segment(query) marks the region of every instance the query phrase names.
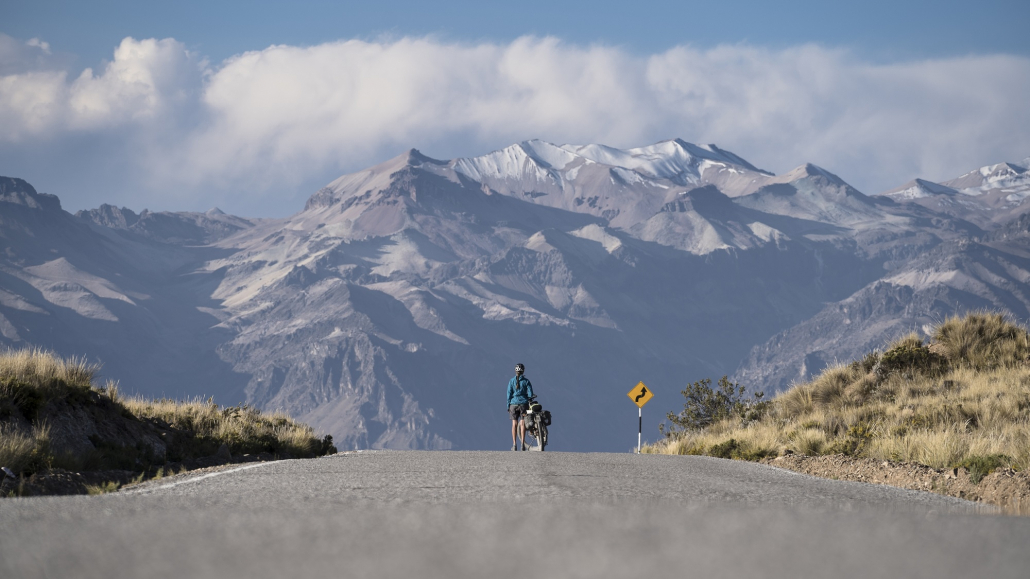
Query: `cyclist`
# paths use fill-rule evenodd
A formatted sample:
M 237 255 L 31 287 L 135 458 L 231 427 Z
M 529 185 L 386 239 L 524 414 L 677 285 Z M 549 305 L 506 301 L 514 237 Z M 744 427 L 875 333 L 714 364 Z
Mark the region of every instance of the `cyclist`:
M 512 421 L 512 451 L 519 450 L 517 443 L 521 442 L 521 450 L 527 450 L 525 440 L 525 413 L 528 408 L 529 399 L 533 397 L 532 383 L 524 376 L 525 368 L 522 363 L 516 363 L 515 368 L 516 375 L 509 381 L 507 389 L 507 408 Z

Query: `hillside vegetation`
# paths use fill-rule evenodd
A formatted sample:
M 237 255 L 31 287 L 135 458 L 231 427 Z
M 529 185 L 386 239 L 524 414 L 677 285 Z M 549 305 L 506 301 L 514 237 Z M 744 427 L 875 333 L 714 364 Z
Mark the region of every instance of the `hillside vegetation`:
M 265 413 L 245 405 L 221 408 L 210 400 L 174 401 L 121 396 L 114 382 L 99 387 L 93 381 L 97 368 L 81 360 L 60 358 L 42 350 L 19 350 L 0 354 L 0 467 L 6 467 L 19 480 L 56 470 L 79 471 L 127 471 L 140 474 L 139 479 L 162 472 L 171 464 L 183 469 L 199 459 L 220 455 L 226 463 L 232 455 L 267 455 L 271 458 L 308 458 L 335 452 L 331 437 L 318 438 L 310 426 L 296 422 L 284 413 Z
M 666 438 L 644 449 L 644 453 L 691 454 L 755 460 L 787 454 L 817 455 L 842 455 L 888 461 L 913 462 L 936 468 L 966 468 L 974 484 L 996 468 L 1009 468 L 1019 472 L 1030 468 L 1030 338 L 1026 330 L 996 313 L 980 312 L 946 320 L 933 331 L 929 344 L 913 333 L 892 343 L 882 352 L 873 352 L 856 361 L 827 368 L 811 382 L 797 385 L 769 401 L 744 398 L 742 389 L 724 379 L 716 389 L 704 380 L 683 390 L 687 400 L 683 412 L 668 415 L 671 425 L 661 427 Z

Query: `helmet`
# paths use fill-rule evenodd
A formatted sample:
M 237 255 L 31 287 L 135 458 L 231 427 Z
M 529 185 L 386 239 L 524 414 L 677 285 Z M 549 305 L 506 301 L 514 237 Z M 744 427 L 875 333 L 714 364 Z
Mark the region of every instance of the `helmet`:
M 522 363 L 518 363 L 515 365 L 515 369 L 516 373 L 524 373 L 525 369 L 524 365 Z

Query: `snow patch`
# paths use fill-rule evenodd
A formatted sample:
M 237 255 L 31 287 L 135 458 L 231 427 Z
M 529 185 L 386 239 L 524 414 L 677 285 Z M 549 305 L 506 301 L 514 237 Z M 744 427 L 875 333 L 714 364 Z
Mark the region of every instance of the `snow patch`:
M 117 317 L 100 302 L 97 296 L 79 284 L 71 282 L 55 282 L 37 286 L 44 298 L 49 302 L 57 306 L 67 308 L 86 318 L 114 322 L 119 321 Z
M 932 270 L 914 270 L 884 279 L 889 283 L 899 286 L 908 286 L 918 291 L 930 288 L 938 285 L 942 285 L 965 291 L 970 291 L 982 295 L 990 291 L 986 284 L 962 272 L 955 270 L 944 271 Z
M 436 263 L 422 255 L 417 244 L 403 235 L 399 235 L 392 238 L 393 243 L 384 247 L 382 255 L 378 260 L 379 265 L 371 269 L 372 273 L 388 276 L 395 272 L 413 273 L 424 276 Z
M 931 196 L 930 193 L 921 187 L 916 185 L 911 187 L 889 194 L 890 197 L 897 199 L 909 200 L 923 198 Z
M 1010 202 L 1017 203 L 1022 201 L 1028 197 L 1030 197 L 1030 188 L 1026 188 L 1028 189 L 1015 193 L 1006 196 L 1005 199 Z
M 132 305 L 137 305 L 131 298 L 109 281 L 78 269 L 63 257 L 37 266 L 24 267 L 25 271 L 42 280 L 74 283 L 81 287 L 83 291 L 89 292 L 100 298 L 120 300 Z M 145 299 L 149 297 L 137 293 L 135 297 Z
M 576 230 L 569 233 L 576 237 L 600 243 L 605 250 L 610 254 L 622 247 L 622 242 L 616 237 L 608 233 L 605 229 L 595 223 Z
M 576 159 L 575 155 L 552 144 L 537 140 L 520 143 L 479 157 L 456 159 L 453 164 L 454 170 L 473 180 L 481 182 L 485 179 L 503 180 L 507 179 L 518 180 L 530 178 L 540 181 L 559 181 L 552 175 L 551 170 L 560 170 Z
M 695 152 L 703 152 L 698 156 L 693 155 L 678 141 L 667 141 L 646 147 L 624 150 L 597 144 L 583 145 L 563 145 L 564 149 L 598 163 L 630 170 L 660 179 L 683 180 L 696 179 L 700 177 L 698 166 L 702 159 L 712 157 L 712 153 L 694 146 Z
M 765 224 L 760 222 L 755 222 L 747 225 L 754 235 L 763 241 L 770 242 L 785 240 L 789 238 L 780 231 Z
M 630 185 L 637 184 L 649 185 L 651 181 L 635 171 L 628 170 L 620 167 L 615 167 L 610 170 L 625 183 Z
M 525 244 L 525 248 L 541 253 L 546 253 L 557 249 L 548 242 L 545 236 L 542 232 L 537 232 L 528 239 Z

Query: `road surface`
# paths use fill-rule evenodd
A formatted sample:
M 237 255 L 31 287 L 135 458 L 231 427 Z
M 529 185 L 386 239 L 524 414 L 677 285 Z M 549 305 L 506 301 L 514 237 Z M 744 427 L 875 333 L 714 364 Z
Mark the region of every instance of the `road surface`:
M 868 484 L 825 480 L 758 464 L 699 457 L 593 453 L 369 451 L 314 459 L 240 465 L 217 473 L 181 475 L 105 496 L 0 499 L 0 577 L 282 578 L 287 577 L 463 578 L 666 577 L 1030 577 L 1030 518 L 998 515 L 971 503 L 937 495 Z

